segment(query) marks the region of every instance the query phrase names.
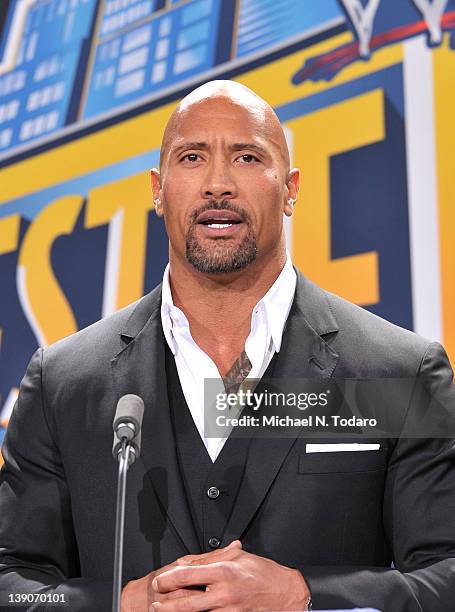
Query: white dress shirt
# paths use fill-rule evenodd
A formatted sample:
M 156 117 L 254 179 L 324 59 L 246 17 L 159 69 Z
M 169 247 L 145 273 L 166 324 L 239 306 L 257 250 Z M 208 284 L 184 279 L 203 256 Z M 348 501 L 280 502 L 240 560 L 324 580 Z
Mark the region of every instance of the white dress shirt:
M 165 270 L 163 278 L 161 315 L 163 331 L 169 347 L 173 354 L 184 396 L 195 424 L 213 462 L 216 460 L 227 438 L 206 437 L 204 430 L 204 379 L 219 379 L 223 391 L 222 379 L 215 363 L 195 342 L 191 334 L 188 321 L 185 315 L 173 302 L 169 279 L 169 264 Z M 280 350 L 284 327 L 292 304 L 296 285 L 296 275 L 288 252 L 286 263 L 274 284 L 254 308 L 252 312 L 250 333 L 245 342 L 245 351 L 253 367 L 247 378 L 260 379 L 266 370 L 274 354 Z

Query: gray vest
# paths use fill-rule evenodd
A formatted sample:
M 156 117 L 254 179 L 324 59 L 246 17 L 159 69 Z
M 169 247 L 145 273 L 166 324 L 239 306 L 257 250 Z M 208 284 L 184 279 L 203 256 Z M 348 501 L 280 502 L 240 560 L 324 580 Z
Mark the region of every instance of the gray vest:
M 166 344 L 166 372 L 169 402 L 180 470 L 184 484 L 188 503 L 202 551 L 211 551 L 219 546 L 234 506 L 243 477 L 251 440 L 244 438 L 229 437 L 214 464 L 207 451 L 194 422 L 184 397 L 173 355 Z M 270 364 L 264 377 L 272 377 L 276 354 Z

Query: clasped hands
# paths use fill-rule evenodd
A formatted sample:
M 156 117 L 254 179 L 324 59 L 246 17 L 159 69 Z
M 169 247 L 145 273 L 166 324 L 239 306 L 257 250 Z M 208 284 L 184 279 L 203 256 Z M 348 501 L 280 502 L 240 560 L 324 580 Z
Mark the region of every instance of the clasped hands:
M 309 589 L 303 577 L 299 571 L 281 565 L 269 559 L 243 551 L 241 542 L 237 540 L 226 547 L 212 552 L 195 555 L 189 555 L 178 559 L 173 563 L 151 573 L 140 579 L 131 581 L 122 590 L 121 608 L 122 612 L 199 612 L 215 610 L 224 612 L 274 610 L 306 610 L 310 597 Z

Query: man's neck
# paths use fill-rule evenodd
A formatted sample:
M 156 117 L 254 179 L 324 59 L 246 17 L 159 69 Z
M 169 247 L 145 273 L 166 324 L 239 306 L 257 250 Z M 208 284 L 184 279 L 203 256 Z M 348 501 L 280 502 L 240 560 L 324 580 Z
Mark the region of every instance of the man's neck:
M 170 266 L 170 279 L 173 301 L 185 314 L 189 322 L 192 337 L 201 349 L 213 359 L 223 377 L 244 349 L 246 339 L 250 332 L 252 310 L 257 303 L 267 292 L 278 277 L 286 262 L 286 253 L 283 248 L 281 253 L 278 253 L 267 261 L 255 261 L 243 270 L 231 274 L 211 275 L 200 273 L 187 263 L 171 257 Z

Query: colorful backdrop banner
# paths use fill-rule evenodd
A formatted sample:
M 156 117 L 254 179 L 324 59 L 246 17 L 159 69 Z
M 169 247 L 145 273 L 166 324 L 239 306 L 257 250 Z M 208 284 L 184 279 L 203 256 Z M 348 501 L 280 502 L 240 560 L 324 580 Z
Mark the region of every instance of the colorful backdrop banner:
M 294 218 L 286 224 L 288 244 L 295 262 L 313 281 L 397 324 L 444 343 L 455 361 L 455 192 L 452 145 L 455 140 L 455 0 L 79 0 L 1 0 L 0 11 L 0 422 L 6 426 L 23 372 L 36 346 L 49 344 L 132 302 L 159 283 L 167 260 L 167 239 L 162 221 L 154 215 L 147 170 L 158 164 L 160 140 L 167 118 L 180 99 L 193 88 L 214 78 L 232 78 L 252 88 L 274 107 L 285 130 L 294 165 L 302 169 L 302 187 Z

